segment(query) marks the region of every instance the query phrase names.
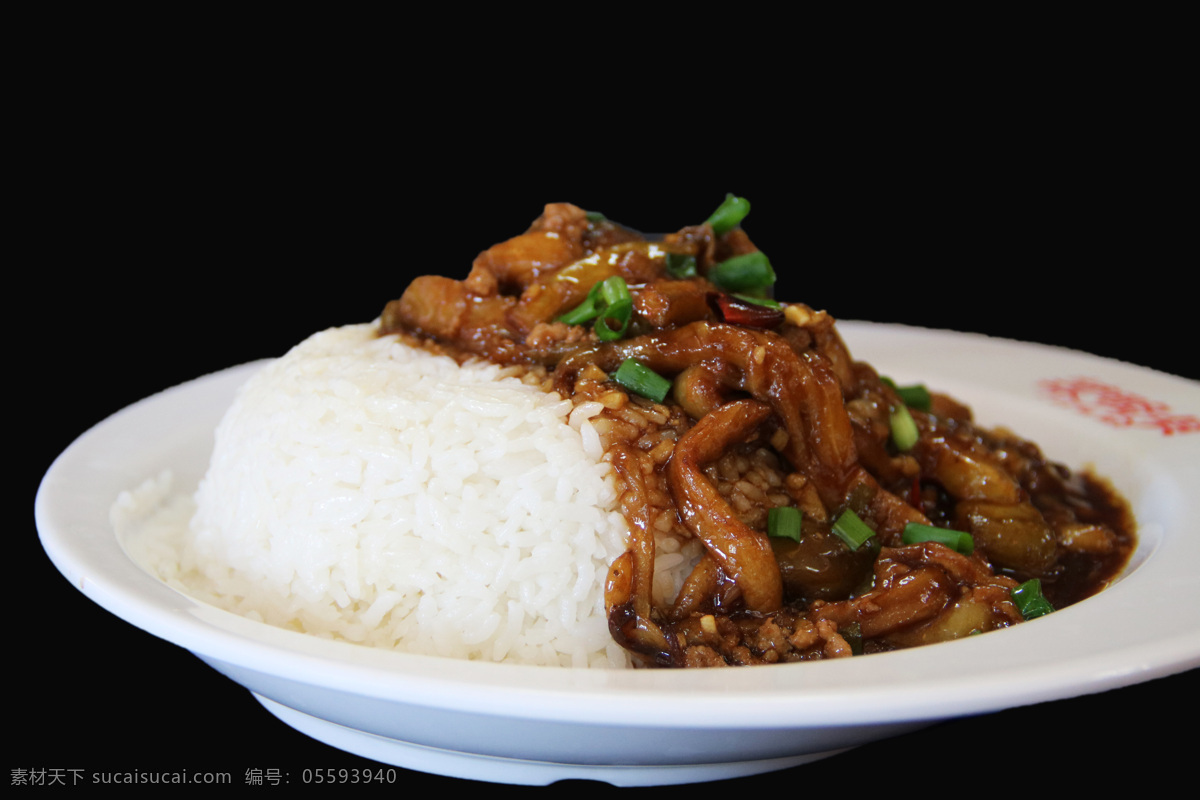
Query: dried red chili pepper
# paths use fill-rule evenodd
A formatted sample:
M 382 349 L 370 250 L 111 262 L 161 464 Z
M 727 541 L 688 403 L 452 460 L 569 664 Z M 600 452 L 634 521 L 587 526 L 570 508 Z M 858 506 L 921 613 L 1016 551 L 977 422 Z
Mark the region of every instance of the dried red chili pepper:
M 756 303 L 726 294 L 717 292 L 708 292 L 707 299 L 709 305 L 723 322 L 750 328 L 774 328 L 783 322 L 784 316 L 782 309 Z

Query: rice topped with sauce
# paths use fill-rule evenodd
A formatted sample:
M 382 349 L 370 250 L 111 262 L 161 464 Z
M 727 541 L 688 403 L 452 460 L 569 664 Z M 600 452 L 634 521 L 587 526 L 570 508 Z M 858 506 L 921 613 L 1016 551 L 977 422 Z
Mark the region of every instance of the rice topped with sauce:
M 164 524 L 129 548 L 136 559 L 178 589 L 220 607 L 283 628 L 367 645 L 440 656 L 541 665 L 626 667 L 629 656 L 609 635 L 603 600 L 607 566 L 626 549 L 627 525 L 618 509 L 612 471 L 590 419 L 600 408 L 573 404 L 512 370 L 475 360 L 464 365 L 378 334 L 378 325 L 355 325 L 317 333 L 259 372 L 242 389 L 218 428 L 211 464 L 195 495 L 195 512 L 186 531 Z M 135 505 L 128 492 L 114 511 Z

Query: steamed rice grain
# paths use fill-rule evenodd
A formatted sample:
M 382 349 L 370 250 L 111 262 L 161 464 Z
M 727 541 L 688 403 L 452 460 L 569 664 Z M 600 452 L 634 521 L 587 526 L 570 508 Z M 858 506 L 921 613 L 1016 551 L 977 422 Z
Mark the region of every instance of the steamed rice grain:
M 627 666 L 627 654 L 610 638 L 602 603 L 608 564 L 626 548 L 627 525 L 618 508 L 612 472 L 589 418 L 598 413 L 524 383 L 491 363 L 464 364 L 376 335 L 375 325 L 357 325 L 317 333 L 247 381 L 217 430 L 212 462 L 196 493 L 189 528 L 138 544 L 139 560 L 176 586 L 215 605 L 284 628 L 368 645 L 447 657 L 564 666 Z

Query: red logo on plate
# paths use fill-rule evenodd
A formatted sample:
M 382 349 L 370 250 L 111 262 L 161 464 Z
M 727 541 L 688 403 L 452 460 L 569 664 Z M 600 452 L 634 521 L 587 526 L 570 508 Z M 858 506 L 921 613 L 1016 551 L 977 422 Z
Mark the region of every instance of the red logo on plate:
M 1045 380 L 1039 382 L 1040 387 L 1056 402 L 1074 409 L 1114 427 L 1122 428 L 1129 427 L 1159 429 L 1165 435 L 1200 432 L 1200 419 L 1194 415 L 1173 413 L 1166 403 L 1151 400 L 1094 379 L 1080 378 Z

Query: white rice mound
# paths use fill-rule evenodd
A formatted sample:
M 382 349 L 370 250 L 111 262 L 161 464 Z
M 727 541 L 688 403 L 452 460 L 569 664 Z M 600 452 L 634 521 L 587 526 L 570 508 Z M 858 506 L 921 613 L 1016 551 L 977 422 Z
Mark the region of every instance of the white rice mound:
M 618 509 L 612 468 L 607 464 L 585 408 L 572 415 L 572 402 L 523 383 L 495 365 L 473 362 L 464 366 L 376 334 L 371 324 L 331 329 L 314 335 L 247 381 L 218 428 L 211 464 L 195 495 L 195 513 L 174 558 L 152 558 L 160 577 L 213 604 L 272 625 L 346 641 L 430 655 L 525 664 L 626 668 L 628 656 L 610 637 L 602 604 L 608 564 L 626 549 L 627 526 Z

